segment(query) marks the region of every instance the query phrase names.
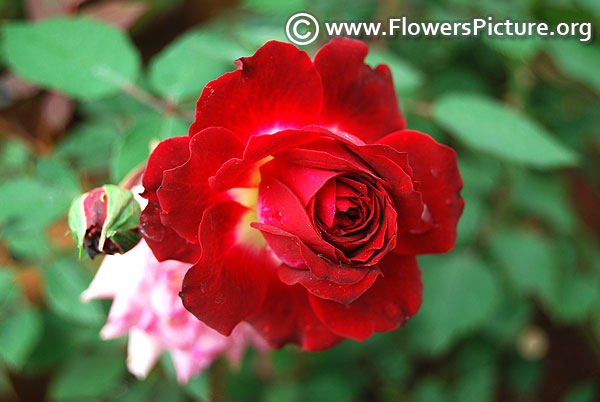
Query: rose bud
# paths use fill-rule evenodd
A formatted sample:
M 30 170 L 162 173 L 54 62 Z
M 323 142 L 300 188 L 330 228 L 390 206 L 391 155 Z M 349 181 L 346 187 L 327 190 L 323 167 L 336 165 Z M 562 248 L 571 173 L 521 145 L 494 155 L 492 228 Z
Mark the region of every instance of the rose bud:
M 79 248 L 80 259 L 83 248 L 92 259 L 98 254 L 108 254 L 125 253 L 136 245 L 141 237 L 138 228 L 141 210 L 139 205 L 135 200 L 132 192 L 114 185 L 107 184 L 82 195 L 73 201 L 69 211 L 69 225 L 73 236 Z

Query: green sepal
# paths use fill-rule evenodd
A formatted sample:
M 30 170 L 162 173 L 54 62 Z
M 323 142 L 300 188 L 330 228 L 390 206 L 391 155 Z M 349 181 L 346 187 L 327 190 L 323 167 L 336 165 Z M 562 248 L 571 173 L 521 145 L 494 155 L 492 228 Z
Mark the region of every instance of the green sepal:
M 84 239 L 87 227 L 87 222 L 84 210 L 84 200 L 88 193 L 84 193 L 73 200 L 68 213 L 68 222 L 71 233 L 77 245 L 79 254 L 79 259 L 81 259 L 83 248 Z
M 108 184 L 103 186 L 107 203 L 106 218 L 103 226 L 99 243 L 99 249 L 102 250 L 106 239 L 109 239 L 117 245 L 122 253 L 129 250 L 137 244 L 142 237 L 137 231 L 140 219 L 141 210 L 131 191 L 123 189 L 115 185 Z

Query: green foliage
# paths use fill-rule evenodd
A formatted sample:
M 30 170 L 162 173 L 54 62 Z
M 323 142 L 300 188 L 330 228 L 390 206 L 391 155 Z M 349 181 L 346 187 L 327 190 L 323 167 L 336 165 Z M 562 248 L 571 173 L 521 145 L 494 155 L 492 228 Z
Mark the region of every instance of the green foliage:
M 50 394 L 53 399 L 58 401 L 67 400 L 80 400 L 92 397 L 100 396 L 112 389 L 119 384 L 121 379 L 125 372 L 125 363 L 120 359 L 118 354 L 104 353 L 96 353 L 96 354 L 79 358 L 69 362 L 58 372 L 56 377 L 50 388 Z
M 234 69 L 233 61 L 247 54 L 236 42 L 229 40 L 221 34 L 209 31 L 207 32 L 192 32 L 179 38 L 162 52 L 154 58 L 149 68 L 149 79 L 153 89 L 166 98 L 175 102 L 188 98 L 197 99 L 202 90 L 207 83 L 226 72 Z
M 114 93 L 135 81 L 139 72 L 139 57 L 135 49 L 124 34 L 108 25 L 93 20 L 57 18 L 34 24 L 12 23 L 6 24 L 3 29 L 4 43 L 4 51 L 11 67 L 25 78 L 82 99 L 96 99 Z
M 586 85 L 600 93 L 600 76 L 589 66 L 596 66 L 600 65 L 600 49 L 595 47 L 573 41 L 554 41 L 549 43 L 548 50 L 549 54 L 557 65 L 567 76 L 576 80 Z
M 79 169 L 85 172 L 96 173 L 107 169 L 107 161 L 111 158 L 117 143 L 120 141 L 120 134 L 116 127 L 111 122 L 97 121 L 89 121 L 74 128 L 59 145 L 56 150 L 56 155 L 69 160 Z
M 558 142 L 541 126 L 524 115 L 482 96 L 456 93 L 446 95 L 436 101 L 434 111 L 434 117 L 441 125 L 449 130 L 459 139 L 474 150 L 488 153 L 508 161 L 512 161 L 539 168 L 550 168 L 574 164 L 577 160 L 576 154 Z
M 113 93 L 135 82 L 139 72 L 139 57 L 135 49 L 125 34 L 106 24 L 94 20 L 57 18 L 33 24 L 28 24 L 13 22 L 3 26 L 4 52 L 11 67 L 23 77 L 41 85 L 56 89 L 81 99 L 96 99 Z
M 111 177 L 114 182 L 119 182 L 131 171 L 147 160 L 152 148 L 158 144 L 162 140 L 175 136 L 187 135 L 188 126 L 183 121 L 176 117 L 170 116 L 161 116 L 153 113 L 139 116 L 134 125 L 127 132 L 117 146 L 116 153 L 111 166 Z
M 558 261 L 551 243 L 541 236 L 532 233 L 515 230 L 505 230 L 497 232 L 491 242 L 491 251 L 494 255 L 495 259 L 503 269 L 511 285 L 520 292 L 537 296 L 546 301 L 552 299 L 557 290 L 558 282 Z
M 102 324 L 104 317 L 104 313 L 101 307 L 97 301 L 93 301 L 89 303 L 82 303 L 80 299 L 80 295 L 87 287 L 90 281 L 90 276 L 84 274 L 80 265 L 75 261 L 65 259 L 49 265 L 44 268 L 44 273 L 45 283 L 49 305 L 52 310 L 60 316 L 73 321 L 88 325 L 97 325 Z
M 499 295 L 498 285 L 488 267 L 474 256 L 462 253 L 444 257 L 427 257 L 421 259 L 423 267 L 424 298 L 423 305 L 419 313 L 410 323 L 411 332 L 415 337 L 414 341 L 423 348 L 432 352 L 439 353 L 446 349 L 456 340 L 486 322 L 489 316 L 493 315 L 497 307 Z M 452 303 L 447 302 L 452 299 Z
M 41 316 L 38 310 L 27 306 L 23 306 L 15 311 L 11 314 L 3 318 L 0 324 L 0 356 L 5 363 L 12 367 L 19 368 L 23 366 L 26 362 L 40 338 L 42 329 Z
M 522 21 L 546 21 L 553 26 L 561 22 L 600 21 L 600 3 L 596 0 L 542 0 L 518 1 L 376 2 L 369 0 L 245 0 L 225 9 L 213 2 L 141 0 L 149 9 L 130 34 L 90 16 L 87 7 L 108 4 L 103 0 L 82 2 L 76 15 L 27 20 L 31 3 L 59 5 L 63 2 L 0 2 L 1 27 L 0 139 L 0 400 L 17 400 L 19 380 L 35 389 L 40 378 L 49 378 L 48 389 L 40 390 L 49 401 L 114 400 L 127 402 L 198 401 L 373 401 L 448 402 L 534 401 L 547 399 L 547 389 L 558 390 L 554 398 L 563 402 L 593 402 L 600 396 L 598 379 L 600 334 L 600 261 L 597 215 L 599 172 L 600 49 L 598 41 L 582 44 L 575 38 L 390 38 L 366 39 L 370 47 L 368 65 L 388 64 L 408 128 L 422 131 L 457 150 L 466 207 L 459 223 L 456 249 L 449 254 L 418 257 L 425 289 L 421 311 L 402 328 L 359 342 L 349 340 L 328 351 L 310 354 L 291 346 L 265 353 L 248 352 L 239 368 L 221 359 L 186 385 L 178 385 L 172 361 L 167 353 L 144 381 L 126 374 L 126 337 L 108 342 L 98 336 L 111 302 L 80 302 L 99 261 L 78 262 L 66 223 L 67 207 L 77 195 L 107 183 L 117 184 L 142 165 L 158 142 L 174 136 L 185 136 L 194 117 L 195 103 L 207 83 L 234 68 L 236 58 L 249 56 L 268 40 L 285 40 L 285 19 L 299 11 L 311 12 L 320 21 L 348 20 L 355 21 L 384 20 L 391 15 L 409 15 L 412 21 L 460 21 L 488 15 Z M 70 96 L 74 112 L 57 130 L 49 123 L 62 113 L 43 104 L 50 90 Z M 524 335 L 534 325 L 549 342 L 549 350 L 533 357 L 522 350 Z M 302 47 L 311 57 L 329 39 L 322 33 L 317 44 Z M 32 87 L 14 86 L 13 75 Z

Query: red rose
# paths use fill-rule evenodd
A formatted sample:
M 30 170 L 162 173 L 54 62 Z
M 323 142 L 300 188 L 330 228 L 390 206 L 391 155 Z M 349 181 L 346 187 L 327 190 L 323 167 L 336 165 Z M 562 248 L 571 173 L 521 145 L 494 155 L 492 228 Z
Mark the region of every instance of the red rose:
M 251 323 L 275 348 L 292 341 L 311 351 L 327 349 L 347 337 L 363 341 L 375 332 L 394 330 L 417 312 L 421 304 L 422 285 L 415 255 L 445 252 L 453 247 L 456 236 L 456 225 L 464 204 L 459 194 L 462 184 L 454 151 L 422 133 L 407 130 L 397 104 L 389 69 L 382 65 L 372 69 L 364 64 L 368 46 L 357 40 L 335 39 L 319 51 L 313 63 L 307 54 L 288 44 L 269 41 L 251 57 L 238 60 L 238 69 L 207 84 L 197 104 L 196 118 L 187 137 L 177 137 L 162 142 L 151 155 L 143 182 L 149 203 L 142 215 L 140 229 L 159 260 L 176 259 L 194 264 L 185 276 L 181 296 L 185 307 L 208 325 L 226 335 L 242 320 Z

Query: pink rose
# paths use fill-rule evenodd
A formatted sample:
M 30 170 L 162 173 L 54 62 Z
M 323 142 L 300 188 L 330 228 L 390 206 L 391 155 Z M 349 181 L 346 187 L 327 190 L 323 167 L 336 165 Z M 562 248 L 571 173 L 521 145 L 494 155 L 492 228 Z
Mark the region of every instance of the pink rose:
M 145 242 L 142 241 L 128 253 L 122 255 L 106 256 L 88 289 L 82 293 L 82 300 L 113 298 L 113 302 L 106 325 L 102 328 L 101 335 L 106 340 L 129 334 L 127 366 L 130 372 L 140 378 L 144 378 L 152 368 L 163 351 L 169 351 L 176 369 L 178 381 L 184 383 L 210 365 L 212 361 L 221 354 L 225 354 L 232 364 L 239 364 L 246 346 L 253 345 L 260 349 L 266 348 L 265 343 L 249 325 L 240 325 L 235 329 L 230 337 L 223 336 L 197 319 L 184 308 L 178 294 L 181 288 L 183 277 L 190 264 L 173 261 L 158 262 Z

